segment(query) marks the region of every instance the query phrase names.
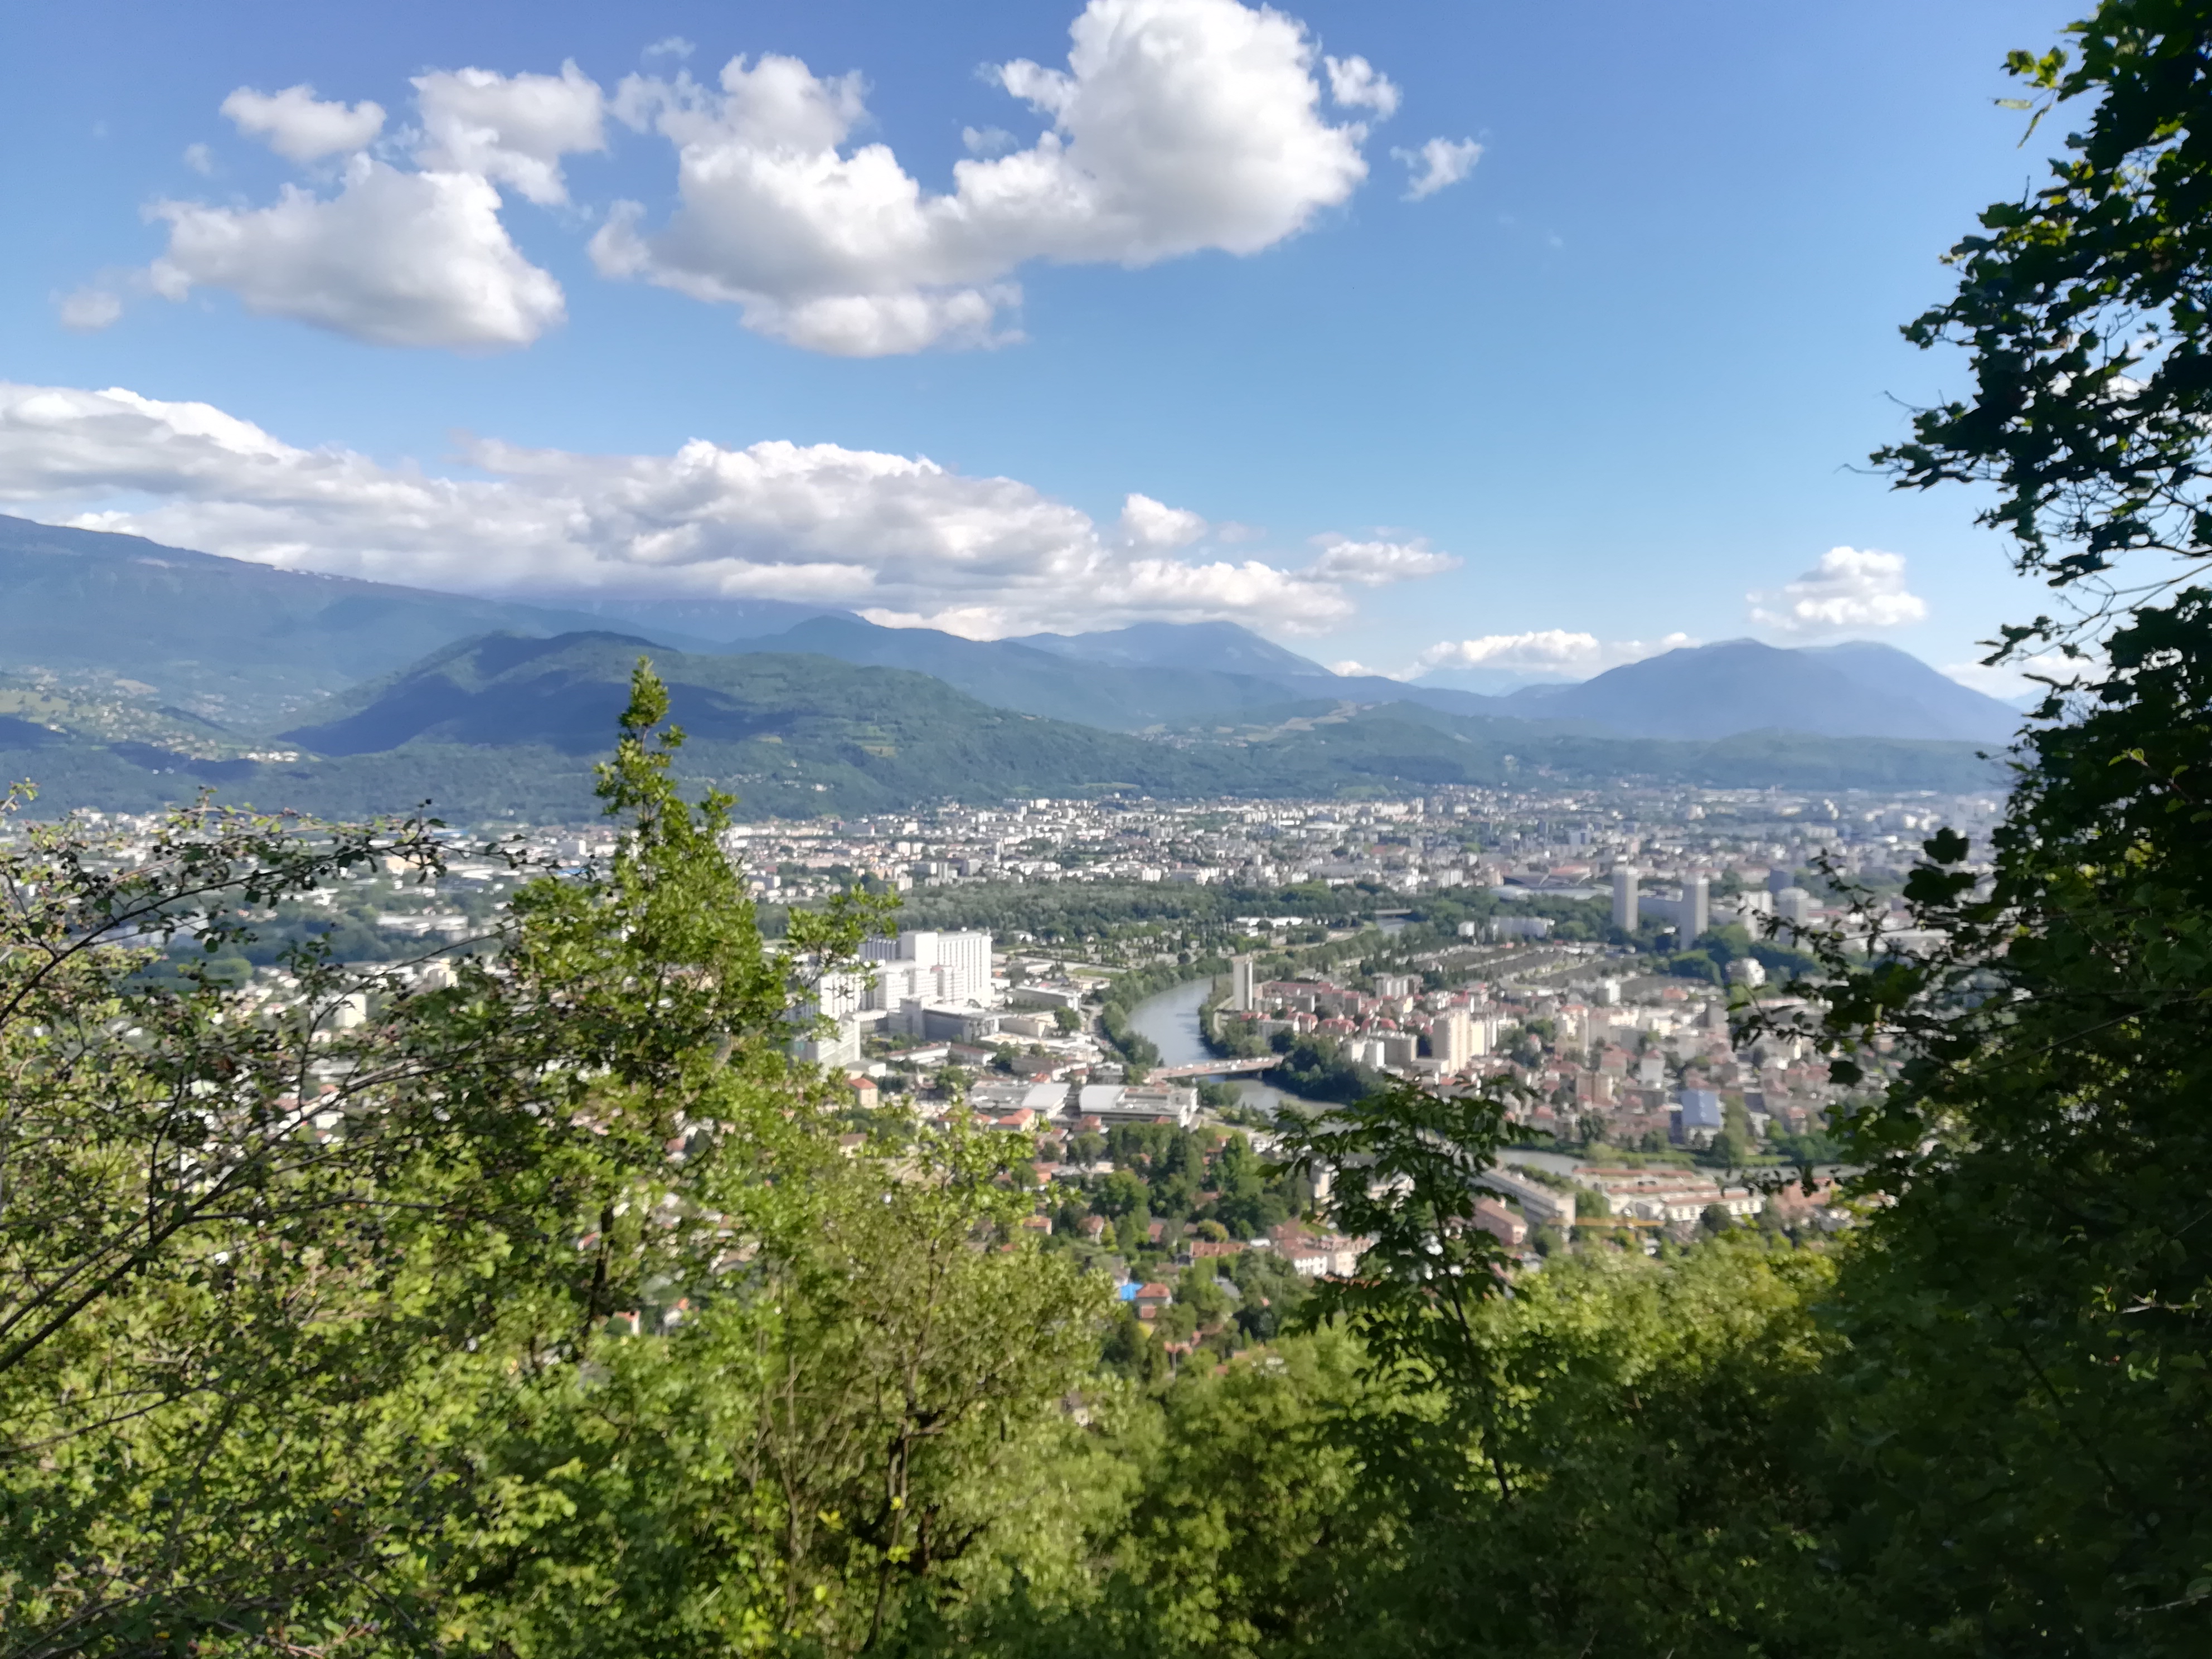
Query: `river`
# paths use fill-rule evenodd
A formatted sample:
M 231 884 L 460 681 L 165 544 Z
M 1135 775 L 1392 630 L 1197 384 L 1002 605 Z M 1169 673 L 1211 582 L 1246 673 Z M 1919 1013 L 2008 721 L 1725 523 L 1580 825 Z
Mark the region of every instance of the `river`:
M 1216 1058 L 1201 1036 L 1199 1010 L 1212 989 L 1212 981 L 1202 979 L 1173 987 L 1139 1003 L 1131 1012 L 1130 1024 L 1158 1048 L 1163 1066 L 1178 1066 L 1199 1063 Z M 1272 1114 L 1285 1103 L 1298 1107 L 1312 1107 L 1319 1104 L 1281 1091 L 1251 1077 L 1224 1079 L 1236 1089 L 1243 1104 Z

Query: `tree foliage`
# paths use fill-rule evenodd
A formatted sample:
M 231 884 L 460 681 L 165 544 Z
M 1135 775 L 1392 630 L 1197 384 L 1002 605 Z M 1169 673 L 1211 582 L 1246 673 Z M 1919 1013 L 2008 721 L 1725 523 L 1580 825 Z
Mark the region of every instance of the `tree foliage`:
M 1948 831 L 1932 837 L 1905 890 L 1911 921 L 1946 939 L 1933 953 L 1851 958 L 1829 942 L 1823 1036 L 1846 1083 L 1863 1043 L 1891 1040 L 1909 1055 L 1901 1079 L 1848 1126 L 1875 1207 L 1839 1288 L 1837 1322 L 1858 1358 L 1838 1373 L 1840 1430 L 1859 1499 L 1842 1555 L 1904 1613 L 1962 1647 L 2146 1654 L 2201 1651 L 2212 1637 L 2211 1468 L 2212 1249 L 2203 1194 L 2212 1187 L 2205 986 L 2211 981 L 2212 594 L 2197 584 L 2212 543 L 2212 325 L 2203 300 L 2212 283 L 2212 12 L 2173 0 L 2108 0 L 2061 51 L 2011 60 L 2041 99 L 2039 118 L 2087 106 L 2045 191 L 1991 209 L 1958 250 L 1959 289 L 1907 332 L 1970 351 L 1974 397 L 1922 413 L 1912 441 L 1880 456 L 1906 487 L 1969 480 L 1996 487 L 1983 520 L 2010 535 L 2020 568 L 2044 575 L 2063 600 L 2059 612 L 2004 631 L 2000 654 L 2047 648 L 2051 690 L 2025 738 L 2015 792 L 1984 866 Z
M 580 881 L 544 875 L 519 892 L 499 954 L 454 963 L 450 983 L 350 967 L 311 940 L 289 954 L 297 1000 L 271 1012 L 202 974 L 143 971 L 169 939 L 190 933 L 212 950 L 250 933 L 254 914 L 376 860 L 434 870 L 444 846 L 433 823 L 339 827 L 202 811 L 178 815 L 149 848 L 98 845 L 79 828 L 41 832 L 3 865 L 0 1056 L 8 1079 L 0 1207 L 0 1652 L 280 1652 L 858 1650 L 955 1595 L 1025 1495 L 1025 1449 L 1060 1431 L 1060 1399 L 1097 1339 L 1097 1298 L 1017 1241 L 1012 1139 L 886 1117 L 858 1157 L 840 1151 L 835 1085 L 787 1056 L 806 980 L 850 956 L 873 916 L 859 902 L 802 919 L 771 953 L 720 842 L 727 799 L 685 805 L 672 784 L 665 694 L 642 664 L 600 795 L 625 826 L 610 867 Z

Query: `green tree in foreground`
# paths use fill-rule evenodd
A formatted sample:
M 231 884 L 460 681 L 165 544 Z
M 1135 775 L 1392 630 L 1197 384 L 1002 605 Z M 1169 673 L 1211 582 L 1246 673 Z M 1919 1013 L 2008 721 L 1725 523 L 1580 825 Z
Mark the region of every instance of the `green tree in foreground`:
M 2008 654 L 2037 652 L 2054 685 L 2025 738 L 2020 781 L 1984 872 L 1957 836 L 1936 836 L 1906 890 L 1915 921 L 1948 938 L 1930 958 L 1850 959 L 1832 949 L 1826 1033 L 1848 1084 L 1857 1045 L 1887 1034 L 1911 1055 L 1901 1082 L 1848 1127 L 1880 1204 L 1839 1284 L 1836 1327 L 1850 1346 L 1832 1411 L 1855 1506 L 1838 1532 L 1838 1561 L 1913 1623 L 1959 1650 L 2180 1654 L 2212 1650 L 2212 595 L 2202 585 L 2212 525 L 2212 7 L 2170 0 L 2106 0 L 2063 52 L 2012 60 L 2057 118 L 2084 107 L 2047 189 L 1984 214 L 1984 232 L 1958 246 L 1959 290 L 1907 331 L 1920 344 L 1955 343 L 1970 352 L 1974 395 L 1921 415 L 1912 441 L 1879 457 L 1906 487 L 1967 480 L 1994 492 L 1982 520 L 2011 536 L 2017 566 L 2049 581 L 2065 609 L 2005 633 Z
M 971 1606 L 942 1633 L 945 1649 L 1054 1659 L 1260 1659 L 1260 1656 L 1677 1655 L 1843 1652 L 1874 1626 L 1893 1644 L 1908 1636 L 1826 1575 L 1817 1556 L 1824 1505 L 1803 1451 L 1826 1345 L 1809 1310 L 1832 1272 L 1826 1257 L 1732 1238 L 1663 1264 L 1612 1253 L 1564 1256 L 1505 1296 L 1480 1297 L 1427 1360 L 1378 1370 L 1372 1350 L 1341 1322 L 1155 1383 L 1155 1395 L 1123 1402 L 1103 1434 L 1067 1451 L 1068 1480 L 1090 1498 L 1077 1525 L 1076 1572 Z
M 143 971 L 171 938 L 235 940 L 271 905 L 380 859 L 435 869 L 441 844 L 427 822 L 348 829 L 197 811 L 174 818 L 150 848 L 99 847 L 75 830 L 42 831 L 0 866 L 0 1652 L 267 1651 L 291 1653 L 858 1651 L 964 1590 L 1012 1521 L 1048 1536 L 1026 1451 L 1065 1431 L 1060 1401 L 1097 1341 L 1098 1309 L 1066 1271 L 1013 1244 L 1012 1137 L 927 1133 L 893 1117 L 862 1157 L 840 1155 L 835 1088 L 787 1058 L 795 986 L 852 952 L 870 916 L 856 906 L 805 919 L 770 953 L 719 842 L 726 801 L 686 806 L 671 781 L 665 693 L 641 665 L 601 794 L 627 827 L 604 875 L 526 886 L 498 957 L 459 962 L 453 984 L 355 971 L 304 945 L 291 957 L 300 1004 L 276 1014 L 201 975 Z

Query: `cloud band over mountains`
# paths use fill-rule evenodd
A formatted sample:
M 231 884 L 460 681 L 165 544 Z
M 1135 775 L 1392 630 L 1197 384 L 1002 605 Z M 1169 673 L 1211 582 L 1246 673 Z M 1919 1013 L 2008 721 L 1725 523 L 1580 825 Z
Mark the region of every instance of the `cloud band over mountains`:
M 884 624 L 933 626 L 979 638 L 1158 620 L 1235 619 L 1264 629 L 1308 634 L 1340 624 L 1354 612 L 1346 584 L 1365 587 L 1436 574 L 1457 562 L 1420 544 L 1322 538 L 1322 552 L 1302 568 L 1206 554 L 1209 526 L 1200 515 L 1133 493 L 1110 525 L 1010 477 L 969 477 L 922 458 L 771 440 L 737 449 L 696 439 L 668 455 L 593 455 L 469 440 L 460 459 L 483 477 L 448 477 L 337 447 L 301 448 L 208 404 L 155 401 L 126 391 L 0 385 L 0 499 L 42 517 L 279 566 L 456 591 L 514 597 L 779 598 L 846 606 Z

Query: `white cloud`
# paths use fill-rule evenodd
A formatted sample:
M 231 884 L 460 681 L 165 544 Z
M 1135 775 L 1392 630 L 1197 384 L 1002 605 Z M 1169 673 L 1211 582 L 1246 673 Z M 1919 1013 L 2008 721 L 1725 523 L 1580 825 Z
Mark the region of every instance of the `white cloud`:
M 1444 574 L 1463 563 L 1458 556 L 1430 550 L 1424 542 L 1399 543 L 1383 540 L 1357 541 L 1335 535 L 1317 538 L 1324 550 L 1310 568 L 1310 574 L 1322 580 L 1349 582 L 1370 587 Z
M 1049 120 L 1051 128 L 1027 149 L 956 162 L 951 194 L 927 194 L 884 143 L 846 147 L 866 112 L 858 76 L 818 77 L 795 58 L 732 58 L 714 90 L 689 79 L 626 78 L 611 106 L 631 125 L 655 128 L 678 148 L 680 208 L 665 227 L 648 233 L 638 206 L 621 204 L 592 245 L 604 274 L 651 281 L 705 301 L 738 305 L 746 326 L 805 347 L 842 355 L 870 356 L 1006 339 L 1000 315 L 1020 298 L 1006 277 L 1028 260 L 1141 265 L 1206 249 L 1253 254 L 1297 233 L 1322 210 L 1344 201 L 1365 176 L 1361 125 L 1322 119 L 1313 45 L 1296 19 L 1230 0 L 1091 0 L 1073 24 L 1067 68 L 1055 70 L 1022 59 L 995 67 L 992 77 Z M 1345 85 L 1374 106 L 1389 83 L 1346 63 Z
M 1492 669 L 1552 676 L 1586 675 L 1698 643 L 1690 635 L 1673 633 L 1656 641 L 1604 641 L 1587 632 L 1548 629 L 1440 642 L 1424 650 L 1399 678 L 1417 678 L 1441 669 Z
M 511 186 L 530 201 L 544 206 L 564 204 L 568 196 L 559 163 L 562 155 L 605 150 L 602 90 L 569 60 L 557 76 L 528 73 L 508 76 L 475 68 L 433 72 L 414 78 L 425 137 L 416 159 L 427 172 L 465 173 Z
M 1002 128 L 994 126 L 981 129 L 968 125 L 963 129 L 963 145 L 970 155 L 987 158 L 1003 155 L 1019 147 L 1019 142 L 1014 135 Z
M 211 405 L 153 401 L 132 392 L 0 385 L 0 499 L 40 508 L 43 516 L 282 566 L 455 590 L 557 600 L 560 596 L 776 597 L 845 605 L 884 623 L 939 626 L 979 637 L 1106 626 L 1141 619 L 1192 621 L 1231 617 L 1270 629 L 1313 633 L 1344 622 L 1353 608 L 1341 583 L 1251 559 L 1170 556 L 1197 516 L 1136 495 L 1113 531 L 1016 479 L 961 476 L 923 458 L 770 441 L 736 449 L 696 439 L 667 455 L 592 455 L 472 441 L 465 458 L 483 476 L 449 479 L 338 448 L 302 449 Z
M 1753 623 L 1787 635 L 1817 635 L 1851 629 L 1887 629 L 1920 622 L 1928 615 L 1925 601 L 1905 588 L 1905 558 L 1897 554 L 1841 546 L 1829 550 L 1814 568 L 1774 592 L 1753 592 L 1747 596 Z
M 287 185 L 274 204 L 261 209 L 232 209 L 173 200 L 157 203 L 149 211 L 171 227 L 167 250 L 147 273 L 154 289 L 176 300 L 195 285 L 228 289 L 252 312 L 294 319 L 375 343 L 477 349 L 524 345 L 562 320 L 565 302 L 556 281 L 523 258 L 500 221 L 498 192 L 484 178 L 469 173 L 404 172 L 365 155 L 349 161 L 342 187 L 333 198 Z
M 2032 695 L 2040 696 L 2046 688 L 2028 677 L 2035 674 L 2064 682 L 2093 671 L 2097 665 L 2069 660 L 2056 651 L 2019 658 L 1994 666 L 1974 661 L 1943 665 L 1941 672 L 1952 679 L 1990 696 L 2009 701 Z
M 1427 141 L 1416 152 L 1395 148 L 1390 154 L 1407 166 L 1412 174 L 1404 200 L 1419 201 L 1468 176 L 1483 153 L 1483 145 L 1472 140 L 1455 141 L 1436 137 Z
M 1445 667 L 1489 667 L 1560 670 L 1586 669 L 1597 662 L 1604 649 L 1595 635 L 1550 629 L 1515 635 L 1495 635 L 1455 641 L 1443 641 L 1424 650 L 1417 659 L 1413 672 L 1419 674 Z
M 1371 108 L 1378 119 L 1388 119 L 1401 105 L 1401 90 L 1362 57 L 1355 56 L 1342 60 L 1330 56 L 1323 60 L 1328 75 L 1331 99 L 1340 106 Z
M 185 147 L 181 158 L 187 167 L 204 177 L 213 173 L 213 157 L 209 146 L 204 143 L 193 143 Z
M 501 218 L 500 184 L 549 207 L 568 201 L 561 157 L 605 148 L 602 90 L 569 62 L 558 75 L 501 75 L 476 68 L 426 73 L 414 80 L 421 119 L 411 170 L 363 152 L 386 120 L 379 105 L 323 102 L 304 84 L 270 95 L 241 88 L 224 101 L 223 112 L 299 163 L 351 150 L 332 194 L 289 184 L 271 205 L 254 208 L 162 200 L 149 213 L 169 226 L 168 246 L 135 283 L 176 301 L 197 286 L 229 289 L 250 312 L 294 319 L 376 344 L 479 350 L 526 345 L 564 319 L 565 301 L 557 282 L 520 254 Z
M 60 325 L 73 332 L 89 333 L 104 330 L 119 319 L 123 307 L 121 298 L 109 289 L 86 285 L 62 297 L 57 307 Z
M 277 153 L 295 162 L 307 163 L 328 155 L 360 150 L 374 140 L 383 127 L 386 113 L 380 105 L 366 100 L 350 106 L 340 102 L 317 100 L 313 87 L 303 83 L 271 94 L 242 87 L 229 94 L 219 109 L 246 134 L 262 138 Z
M 1122 541 L 1130 547 L 1148 551 L 1164 551 L 1187 545 L 1204 536 L 1208 526 L 1203 517 L 1188 510 L 1172 507 L 1142 494 L 1132 493 L 1127 496 L 1120 520 Z
M 675 146 L 678 207 L 657 228 L 637 202 L 612 203 L 589 249 L 603 276 L 649 281 L 709 302 L 735 304 L 746 327 L 810 349 L 860 357 L 1018 340 L 1017 270 L 1033 260 L 1141 265 L 1208 250 L 1247 256 L 1276 246 L 1349 197 L 1367 175 L 1364 122 L 1325 118 L 1322 76 L 1335 107 L 1389 117 L 1401 92 L 1363 57 L 1322 58 L 1303 23 L 1270 7 L 1231 0 L 1090 0 L 1073 23 L 1065 69 L 1017 60 L 991 66 L 986 76 L 1045 119 L 1048 130 L 1027 145 L 1000 126 L 968 127 L 951 193 L 927 192 L 885 144 L 848 142 L 868 117 L 860 76 L 819 76 L 793 57 L 732 58 L 709 87 L 684 70 L 626 76 L 611 99 L 571 61 L 556 75 L 436 69 L 414 78 L 420 124 L 370 153 L 386 121 L 378 103 L 321 100 L 306 83 L 270 94 L 240 87 L 221 106 L 235 125 L 301 165 L 347 155 L 343 175 L 259 208 L 164 201 L 153 212 L 172 226 L 170 248 L 134 285 L 179 298 L 195 285 L 232 288 L 252 310 L 299 319 L 377 343 L 483 348 L 524 344 L 562 319 L 559 286 L 522 258 L 498 218 L 501 188 L 549 208 L 568 203 L 562 157 L 605 149 L 607 112 Z M 1474 148 L 1437 142 L 1422 195 L 1471 164 Z M 683 59 L 693 47 L 673 35 L 645 49 L 647 60 Z M 213 157 L 196 144 L 185 161 L 204 173 Z

